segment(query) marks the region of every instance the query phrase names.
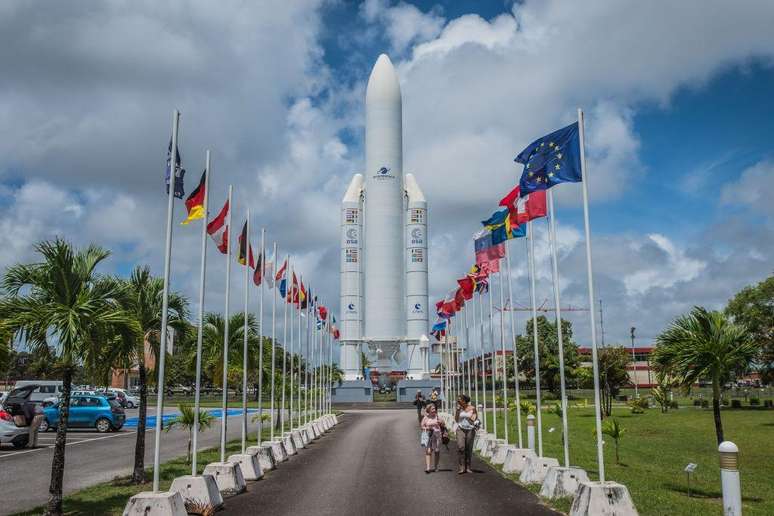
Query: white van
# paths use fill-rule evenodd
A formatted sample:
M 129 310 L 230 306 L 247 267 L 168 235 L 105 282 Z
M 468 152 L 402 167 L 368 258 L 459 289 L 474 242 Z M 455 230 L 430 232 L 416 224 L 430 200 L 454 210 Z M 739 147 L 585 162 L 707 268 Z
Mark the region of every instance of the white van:
M 63 387 L 63 382 L 55 380 L 20 380 L 22 381 L 17 381 L 14 388 L 19 388 L 28 385 L 38 385 L 38 387 L 31 395 L 29 399 L 34 402 L 40 403 L 49 398 L 57 398 L 62 395 Z

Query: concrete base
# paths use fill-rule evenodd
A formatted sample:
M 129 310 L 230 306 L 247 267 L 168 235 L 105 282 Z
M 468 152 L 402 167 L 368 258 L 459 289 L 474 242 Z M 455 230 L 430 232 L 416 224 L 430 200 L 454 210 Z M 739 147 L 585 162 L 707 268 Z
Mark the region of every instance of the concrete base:
M 246 485 L 240 466 L 236 464 L 228 462 L 215 462 L 207 465 L 204 470 L 204 474 L 213 476 L 220 492 L 224 496 L 229 496 L 239 494 L 245 491 Z
M 259 458 L 255 455 L 246 453 L 244 454 L 236 454 L 228 457 L 227 462 L 239 465 L 244 479 L 246 481 L 256 481 L 263 477 L 263 472 L 259 462 Z
M 486 458 L 492 460 L 495 450 L 497 446 L 505 445 L 505 439 L 499 439 L 489 438 L 486 442 L 486 446 L 482 452 L 482 456 Z
M 490 436 L 487 432 L 481 431 L 483 432 L 477 432 L 474 441 L 474 450 L 480 452 L 483 450 L 484 445 L 486 441 Z
M 262 471 L 265 473 L 276 468 L 271 451 L 271 445 L 266 446 L 256 446 L 248 447 L 246 451 L 247 453 L 252 454 L 258 457 L 258 461 Z
M 299 430 L 293 430 L 291 433 L 292 440 L 295 447 L 297 451 L 301 449 L 305 448 L 305 445 L 302 438 L 301 433 Z
M 332 417 L 335 425 L 337 425 L 339 423 L 338 418 L 336 414 L 332 414 Z
M 526 466 L 527 459 L 531 457 L 536 457 L 535 452 L 529 448 L 516 448 L 514 447 L 507 452 L 506 458 L 503 464 L 503 473 L 521 473 Z
M 173 516 L 186 516 L 187 512 L 185 506 L 182 496 L 177 492 L 141 492 L 131 497 L 126 506 L 123 513 L 124 516 L 131 516 L 135 515 L 140 516 L 152 515 Z
M 282 437 L 282 442 L 286 452 L 288 456 L 296 455 L 297 451 L 292 439 L 292 436 L 290 432 L 285 432 Z
M 509 450 L 517 448 L 513 445 L 503 444 L 502 445 L 498 445 L 495 449 L 492 459 L 492 464 L 504 464 Z
M 321 418 L 324 425 L 326 431 L 330 430 L 333 426 L 333 425 L 330 419 L 327 414 Z
M 322 435 L 322 431 L 319 425 L 316 421 L 313 421 L 309 424 L 312 428 L 315 436 L 314 439 L 318 438 Z
M 576 467 L 552 467 L 549 468 L 541 488 L 540 496 L 551 499 L 566 497 L 574 497 L 578 489 L 580 482 L 588 482 L 589 480 L 586 472 L 582 468 Z
M 282 441 L 276 439 L 273 441 L 268 441 L 261 444 L 261 446 L 268 445 L 270 446 L 272 457 L 276 465 L 287 460 L 288 458 Z
M 627 488 L 623 485 L 615 482 L 596 482 L 586 481 L 580 483 L 570 511 L 570 516 L 637 516 L 637 512 Z
M 311 441 L 312 440 L 311 435 L 311 430 L 307 427 L 309 426 L 304 426 L 300 428 L 300 431 L 304 445 L 304 446 L 308 445 Z
M 521 472 L 519 480 L 521 483 L 528 484 L 542 484 L 548 472 L 549 468 L 559 466 L 558 460 L 554 458 L 542 457 L 531 457 L 527 459 L 525 468 Z
M 345 381 L 332 389 L 332 399 L 333 403 L 369 403 L 373 402 L 373 385 L 371 381 L 365 380 L 352 380 Z
M 187 475 L 174 479 L 169 490 L 170 493 L 178 493 L 183 497 L 184 504 L 188 504 L 187 510 L 193 513 L 194 505 L 198 508 L 210 507 L 216 509 L 223 505 L 223 499 L 219 491 L 215 479 L 210 475 L 195 476 Z

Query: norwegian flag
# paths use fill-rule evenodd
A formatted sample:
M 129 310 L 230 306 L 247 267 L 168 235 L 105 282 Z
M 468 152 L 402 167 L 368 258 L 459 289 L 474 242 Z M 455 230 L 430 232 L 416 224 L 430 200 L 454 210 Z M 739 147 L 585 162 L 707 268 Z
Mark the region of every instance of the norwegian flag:
M 221 253 L 226 254 L 228 253 L 229 234 L 229 228 L 226 222 L 229 211 L 229 202 L 227 200 L 220 212 L 207 226 L 207 232 L 215 242 L 218 249 Z

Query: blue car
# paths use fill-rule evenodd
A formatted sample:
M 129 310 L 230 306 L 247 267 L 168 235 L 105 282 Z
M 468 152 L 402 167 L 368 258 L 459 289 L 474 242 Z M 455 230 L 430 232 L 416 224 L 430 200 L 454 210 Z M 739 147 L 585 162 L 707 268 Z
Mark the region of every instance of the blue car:
M 97 395 L 88 395 L 86 396 L 72 396 L 70 402 L 68 428 L 94 428 L 101 433 L 121 430 L 126 418 L 124 410 L 116 399 Z M 61 401 L 44 409 L 45 418 L 40 427 L 39 431 L 55 430 L 58 425 L 60 416 L 59 409 Z

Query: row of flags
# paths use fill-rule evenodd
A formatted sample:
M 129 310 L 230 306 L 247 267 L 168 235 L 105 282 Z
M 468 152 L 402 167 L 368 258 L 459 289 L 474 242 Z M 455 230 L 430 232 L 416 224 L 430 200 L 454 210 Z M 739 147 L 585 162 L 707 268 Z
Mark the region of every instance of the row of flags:
M 518 184 L 498 202 L 501 208 L 481 223 L 483 228 L 473 236 L 474 244 L 475 263 L 464 277 L 457 280 L 457 287 L 449 291 L 445 297 L 436 303 L 438 319 L 430 331 L 438 341 L 446 335 L 447 321 L 463 308 L 465 302 L 472 299 L 475 292 L 487 293 L 489 275 L 500 271 L 500 259 L 506 258 L 506 241 L 527 236 L 527 222 L 547 215 L 546 190 L 560 183 L 581 181 L 579 126 L 577 122 L 535 140 L 515 157 L 515 162 L 523 164 L 524 168 Z
M 287 272 L 288 264 L 287 257 L 275 274 L 274 270 L 276 259 L 267 260 L 262 250 L 256 262 L 251 245 L 248 245 L 248 225 L 246 220 L 238 238 L 237 262 L 254 270 L 252 277 L 253 284 L 259 287 L 263 284 L 270 289 L 277 287 L 281 298 L 292 304 L 300 310 L 313 309 L 317 320 L 318 327 L 326 327 L 337 341 L 341 336 L 334 316 L 327 322 L 328 311 L 304 285 L 303 280 L 299 280 L 294 271 L 289 279 Z M 228 223 L 230 203 L 227 199 L 216 217 L 207 223 L 206 232 L 211 237 L 220 253 L 227 254 L 230 240 Z M 204 207 L 206 194 L 207 174 L 205 169 L 197 186 L 184 201 L 188 216 L 181 224 L 186 225 L 195 220 L 202 219 L 206 216 Z M 184 192 L 183 180 L 185 171 L 181 166 L 180 154 L 177 150 L 175 160 L 175 196 L 182 199 Z M 167 157 L 167 170 L 165 180 L 168 195 L 170 179 L 171 145 L 170 141 Z

